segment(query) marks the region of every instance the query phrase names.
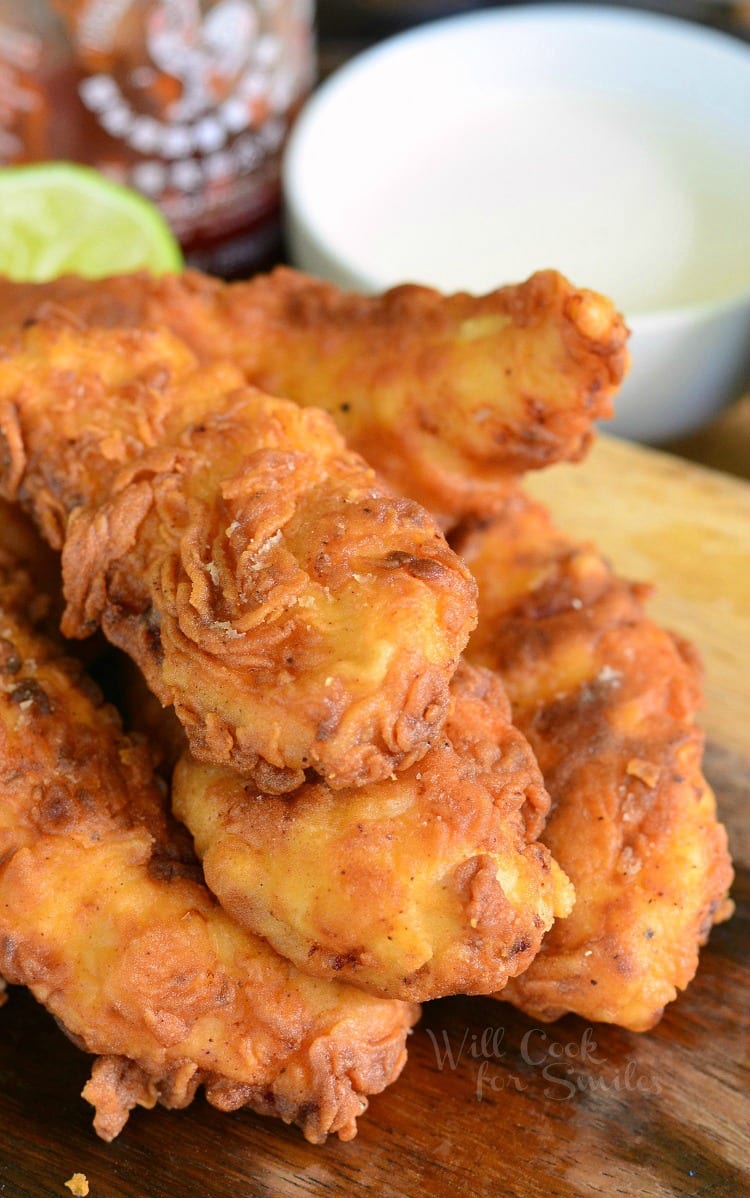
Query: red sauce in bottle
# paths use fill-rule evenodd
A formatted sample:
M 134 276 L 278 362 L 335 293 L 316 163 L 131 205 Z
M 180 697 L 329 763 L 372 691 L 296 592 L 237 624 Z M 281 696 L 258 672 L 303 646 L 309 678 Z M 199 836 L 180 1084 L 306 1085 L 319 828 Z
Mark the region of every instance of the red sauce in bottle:
M 279 252 L 280 158 L 287 132 L 314 79 L 313 0 L 28 0 L 22 5 L 0 0 L 0 163 L 64 159 L 86 162 L 156 200 L 180 239 L 189 262 L 226 277 L 248 273 L 268 263 Z

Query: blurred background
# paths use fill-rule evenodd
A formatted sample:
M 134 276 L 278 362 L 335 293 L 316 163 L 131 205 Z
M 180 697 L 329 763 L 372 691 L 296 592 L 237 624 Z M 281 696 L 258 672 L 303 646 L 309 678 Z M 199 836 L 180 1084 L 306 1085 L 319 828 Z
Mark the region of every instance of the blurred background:
M 425 21 L 459 13 L 503 6 L 496 3 L 478 3 L 473 0 L 358 0 L 318 0 L 317 9 L 320 76 L 324 77 L 354 53 L 388 35 Z M 750 42 L 750 0 L 734 4 L 722 0 L 622 0 L 611 7 L 626 7 L 665 13 L 701 23 L 733 34 Z

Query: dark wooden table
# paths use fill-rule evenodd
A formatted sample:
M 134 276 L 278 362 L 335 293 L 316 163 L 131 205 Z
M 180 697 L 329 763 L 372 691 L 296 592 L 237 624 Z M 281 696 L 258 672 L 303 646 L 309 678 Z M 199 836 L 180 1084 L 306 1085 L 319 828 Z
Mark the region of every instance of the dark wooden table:
M 421 22 L 479 9 L 505 6 L 495 0 L 317 0 L 317 21 L 319 36 L 321 73 L 325 75 L 354 54 L 386 36 L 394 34 Z M 744 0 L 624 0 L 609 0 L 621 6 L 656 11 L 708 25 L 746 40 L 750 40 L 750 7 Z M 512 0 L 514 4 L 525 0 Z

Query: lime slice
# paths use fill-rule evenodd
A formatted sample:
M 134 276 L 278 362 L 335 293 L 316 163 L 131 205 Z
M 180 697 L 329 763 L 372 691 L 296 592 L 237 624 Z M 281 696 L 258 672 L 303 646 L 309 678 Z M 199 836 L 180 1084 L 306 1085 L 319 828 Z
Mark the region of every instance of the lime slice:
M 0 168 L 0 272 L 15 280 L 43 282 L 66 273 L 94 278 L 141 269 L 157 274 L 181 270 L 183 263 L 179 245 L 161 213 L 149 200 L 127 187 L 113 182 L 93 169 L 66 162 Z

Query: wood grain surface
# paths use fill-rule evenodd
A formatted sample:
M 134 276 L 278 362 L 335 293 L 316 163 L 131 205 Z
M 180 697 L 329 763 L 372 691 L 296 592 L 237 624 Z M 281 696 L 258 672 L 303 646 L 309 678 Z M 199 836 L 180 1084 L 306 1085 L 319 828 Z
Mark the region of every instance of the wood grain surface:
M 87 1075 L 87 1061 L 26 994 L 14 988 L 0 1015 L 0 1198 L 68 1197 L 64 1182 L 79 1171 L 88 1177 L 91 1198 L 294 1198 L 317 1195 L 381 1195 L 385 1198 L 466 1195 L 518 1198 L 573 1198 L 594 1195 L 634 1198 L 742 1198 L 750 1193 L 750 1098 L 748 1094 L 750 853 L 750 752 L 747 734 L 750 552 L 750 487 L 651 452 L 603 440 L 583 466 L 554 469 L 533 482 L 534 492 L 553 503 L 565 528 L 597 539 L 624 572 L 659 582 L 653 609 L 662 621 L 699 641 L 707 667 L 707 769 L 729 830 L 738 869 L 735 919 L 715 930 L 693 983 L 653 1032 L 640 1036 L 570 1018 L 545 1028 L 491 999 L 452 999 L 430 1004 L 410 1043 L 410 1059 L 399 1083 L 373 1100 L 355 1142 L 311 1148 L 295 1130 L 246 1112 L 224 1116 L 199 1100 L 183 1113 L 136 1111 L 118 1141 L 106 1146 L 90 1130 L 91 1110 L 78 1096 Z

